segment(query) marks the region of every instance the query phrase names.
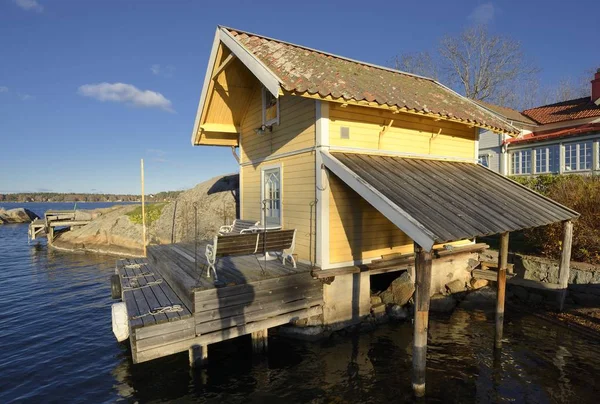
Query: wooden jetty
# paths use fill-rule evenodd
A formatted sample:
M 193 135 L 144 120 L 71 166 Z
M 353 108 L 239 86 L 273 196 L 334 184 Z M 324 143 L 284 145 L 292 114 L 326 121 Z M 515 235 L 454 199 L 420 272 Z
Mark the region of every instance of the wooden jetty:
M 251 333 L 254 349 L 260 351 L 266 348 L 268 329 L 302 319 L 322 314 L 323 298 L 323 284 L 311 276 L 311 266 L 300 263 L 294 269 L 292 265 L 283 265 L 280 260 L 264 260 L 255 255 L 224 257 L 217 261 L 216 268 L 223 286 L 215 287 L 213 279 L 206 276 L 208 264 L 204 254 L 207 242 L 202 242 L 197 245 L 184 243 L 168 245 L 148 246 L 148 259 L 128 259 L 118 261 L 116 271 L 119 277 L 122 300 L 126 303 L 129 326 L 129 338 L 134 363 L 139 363 L 179 352 L 189 351 L 191 366 L 200 365 L 207 357 L 207 345 Z
M 33 240 L 41 236 L 46 235 L 49 243 L 53 242 L 55 233 L 57 229 L 70 229 L 86 225 L 91 221 L 91 219 L 83 220 L 77 218 L 77 210 L 50 210 L 45 212 L 44 219 L 37 219 L 30 223 L 28 233 L 30 240 Z

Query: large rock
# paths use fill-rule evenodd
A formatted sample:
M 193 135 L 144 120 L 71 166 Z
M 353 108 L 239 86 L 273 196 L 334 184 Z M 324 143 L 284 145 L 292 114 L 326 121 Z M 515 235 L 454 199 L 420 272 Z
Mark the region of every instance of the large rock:
M 239 178 L 237 174 L 216 177 L 199 184 L 195 187 L 179 195 L 177 199 L 163 208 L 160 218 L 153 223 L 151 230 L 159 242 L 164 243 L 188 242 L 194 241 L 195 222 L 197 219 L 197 236 L 199 240 L 209 239 L 216 235 L 220 226 L 231 223 L 236 217 L 239 183 Z M 195 216 L 194 204 L 197 204 L 197 216 Z
M 407 271 L 391 283 L 387 290 L 386 290 L 380 294 L 383 303 L 390 304 L 396 304 L 402 306 L 406 304 L 410 299 L 414 293 L 415 289 L 414 285 Z
M 466 287 L 466 285 L 464 281 L 459 279 L 457 279 L 450 282 L 445 285 L 446 291 L 451 294 L 459 293 L 465 291 Z
M 17 208 L 6 210 L 0 207 L 0 224 L 26 223 L 29 223 L 38 218 L 40 218 L 36 214 L 29 210 L 24 208 Z

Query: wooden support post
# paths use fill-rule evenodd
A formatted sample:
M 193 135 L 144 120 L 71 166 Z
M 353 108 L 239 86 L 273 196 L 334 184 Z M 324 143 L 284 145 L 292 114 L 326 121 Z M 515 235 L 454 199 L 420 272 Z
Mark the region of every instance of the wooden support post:
M 432 256 L 431 252 L 427 252 L 415 243 L 415 295 L 414 318 L 414 332 L 412 356 L 413 369 L 412 382 L 414 393 L 417 397 L 421 397 L 425 395 L 426 354 L 427 348 L 428 314 L 430 302 Z
M 508 261 L 509 232 L 501 233 L 500 240 L 500 248 L 498 262 L 497 285 L 497 295 L 495 323 L 496 328 L 494 346 L 498 349 L 502 347 L 504 312 L 505 301 L 506 281 L 506 277 Z
M 570 265 L 572 245 L 573 229 L 573 222 L 569 220 L 563 223 L 563 238 L 561 252 L 561 260 L 559 266 L 559 282 L 560 290 L 558 298 L 559 311 L 562 311 L 564 307 L 564 301 L 567 293 L 570 270 Z
M 253 353 L 266 353 L 268 346 L 268 329 L 265 329 L 250 333 L 251 334 Z
M 48 226 L 48 231 L 47 236 L 48 244 L 52 244 L 54 237 L 54 229 L 52 226 Z
M 145 202 L 144 179 L 144 161 L 145 160 L 141 159 L 141 192 L 142 214 L 142 233 L 143 251 L 144 257 L 147 257 L 146 234 L 146 225 L 145 206 Z
M 208 360 L 207 345 L 194 345 L 189 348 L 189 357 L 190 367 L 194 368 L 198 368 L 202 367 L 206 365 Z

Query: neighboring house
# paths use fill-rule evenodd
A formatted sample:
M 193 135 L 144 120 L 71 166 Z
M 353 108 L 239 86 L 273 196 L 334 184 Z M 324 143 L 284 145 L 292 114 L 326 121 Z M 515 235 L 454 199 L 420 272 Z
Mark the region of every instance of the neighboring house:
M 600 68 L 591 82 L 591 96 L 529 109 L 522 112 L 481 102 L 480 104 L 503 117 L 521 130 L 520 136 L 514 138 L 485 131 L 481 131 L 479 145 L 479 162 L 491 169 L 506 175 L 530 175 L 576 173 L 587 174 L 600 174 Z

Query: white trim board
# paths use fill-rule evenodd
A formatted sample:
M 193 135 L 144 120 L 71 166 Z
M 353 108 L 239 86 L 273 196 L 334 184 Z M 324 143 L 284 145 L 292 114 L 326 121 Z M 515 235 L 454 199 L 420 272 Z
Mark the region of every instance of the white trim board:
M 320 151 L 322 150 L 326 151 L 329 147 L 329 103 L 326 101 L 315 100 L 316 121 L 315 130 L 317 152 L 315 157 L 316 195 L 317 202 L 316 207 L 317 228 L 316 229 L 316 263 L 321 269 L 325 269 L 329 267 L 330 238 L 329 231 L 329 220 L 330 186 L 326 170 L 323 165 L 323 162 Z
M 426 251 L 431 251 L 435 242 L 435 236 L 420 223 L 410 215 L 349 169 L 333 156 L 327 152 L 321 151 L 322 158 L 325 166 L 329 169 L 345 183 L 406 234 Z

